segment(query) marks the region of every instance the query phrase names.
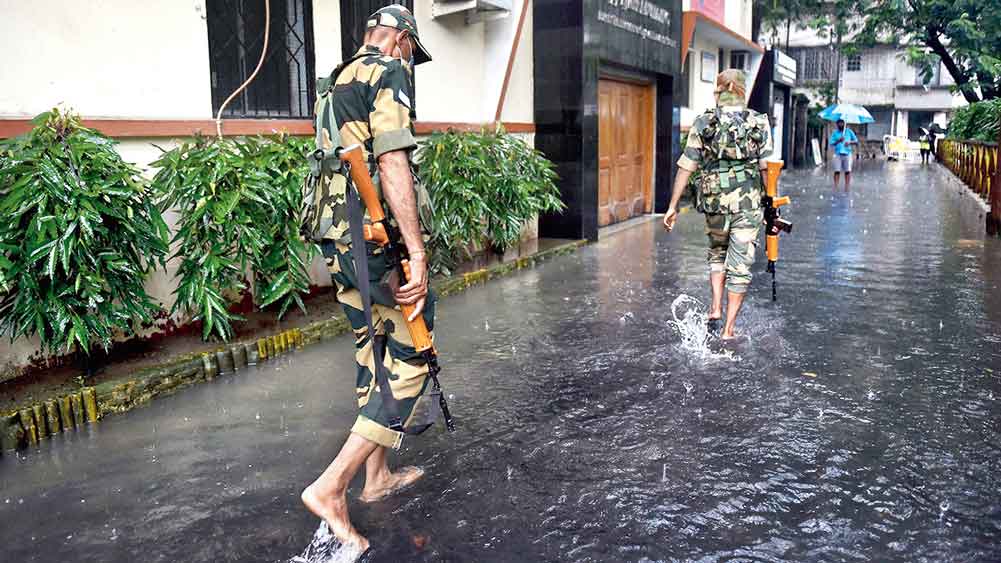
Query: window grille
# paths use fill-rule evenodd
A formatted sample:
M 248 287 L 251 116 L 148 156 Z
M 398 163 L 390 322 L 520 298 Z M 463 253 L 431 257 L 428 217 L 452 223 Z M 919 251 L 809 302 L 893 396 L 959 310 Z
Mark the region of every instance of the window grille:
M 852 72 L 856 72 L 861 70 L 861 55 L 856 54 L 848 57 L 847 62 L 847 71 Z
M 749 70 L 748 60 L 749 54 L 747 51 L 732 51 L 730 58 L 730 67 L 736 69 L 747 71 Z
M 402 5 L 413 12 L 413 0 L 340 0 L 342 47 L 342 57 L 346 59 L 352 56 L 361 48 L 365 32 L 365 27 L 368 16 L 383 7 L 395 4 Z
M 795 58 L 800 69 L 800 80 L 804 82 L 831 80 L 834 79 L 835 54 L 831 48 L 825 46 L 821 47 L 811 47 L 793 51 L 789 54 Z
M 268 50 L 263 66 L 254 81 L 228 105 L 223 115 L 229 118 L 307 118 L 311 116 L 314 99 L 314 50 L 311 0 L 271 0 L 271 26 Z M 210 61 L 213 114 L 217 112 L 222 103 L 252 73 L 260 58 L 265 24 L 265 8 L 263 0 L 207 0 L 206 7 Z

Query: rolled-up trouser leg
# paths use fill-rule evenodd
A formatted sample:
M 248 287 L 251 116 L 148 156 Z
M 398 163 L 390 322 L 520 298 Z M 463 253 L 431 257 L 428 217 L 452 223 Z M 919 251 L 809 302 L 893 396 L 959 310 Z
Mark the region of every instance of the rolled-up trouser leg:
M 368 334 L 360 293 L 356 288 L 356 278 L 350 246 L 328 244 L 323 247 L 328 269 L 337 288 L 338 299 L 354 331 L 356 342 L 356 394 L 360 413 L 351 431 L 382 446 L 398 449 L 402 442 L 403 434 L 389 428 L 389 416 L 384 406 L 380 390 L 374 374 L 376 360 L 372 340 Z M 401 312 L 397 307 L 384 304 L 393 302 L 386 288 L 378 283 L 388 269 L 383 255 L 368 256 L 371 283 L 373 326 L 377 336 L 385 336 L 387 340 L 383 364 L 388 370 L 392 393 L 397 402 L 400 416 L 406 427 L 418 398 L 428 389 L 428 368 L 422 357 L 417 353 Z M 423 315 L 429 330 L 434 329 L 435 296 L 429 292 Z
M 729 292 L 738 293 L 746 293 L 752 278 L 751 269 L 754 263 L 757 243 L 757 238 L 763 222 L 763 210 L 759 209 L 729 215 L 729 242 L 725 260 L 725 264 L 727 275 L 726 287 Z
M 729 242 L 729 215 L 725 214 L 706 214 L 706 226 L 705 231 L 708 238 L 708 252 L 707 256 L 710 272 L 721 272 L 725 270 L 725 265 Z

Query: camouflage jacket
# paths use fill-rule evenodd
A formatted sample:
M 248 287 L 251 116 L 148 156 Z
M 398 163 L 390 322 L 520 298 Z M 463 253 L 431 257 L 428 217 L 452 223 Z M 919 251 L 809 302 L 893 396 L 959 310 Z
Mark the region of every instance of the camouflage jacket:
M 411 68 L 398 59 L 383 55 L 376 47 L 364 46 L 358 51 L 358 57 L 341 70 L 333 87 L 332 106 L 341 137 L 342 146 L 361 145 L 377 188 L 379 183 L 376 159 L 384 153 L 399 150 L 411 150 L 417 147 L 413 123 L 416 117 L 413 100 Z M 350 244 L 350 237 L 346 199 L 346 186 L 342 182 L 333 184 L 331 208 L 320 210 L 326 216 L 332 215 L 332 226 L 323 237 L 345 244 Z M 429 197 L 415 174 L 414 181 L 420 214 L 421 225 L 425 230 L 430 224 Z M 383 206 L 388 217 L 393 221 L 389 208 L 383 200 Z
M 697 209 L 704 213 L 734 213 L 760 208 L 763 193 L 760 169 L 760 161 L 771 154 L 772 148 L 768 119 L 766 115 L 742 108 L 727 107 L 723 109 L 713 108 L 697 117 L 688 135 L 685 150 L 677 165 L 689 171 L 702 170 L 697 182 Z

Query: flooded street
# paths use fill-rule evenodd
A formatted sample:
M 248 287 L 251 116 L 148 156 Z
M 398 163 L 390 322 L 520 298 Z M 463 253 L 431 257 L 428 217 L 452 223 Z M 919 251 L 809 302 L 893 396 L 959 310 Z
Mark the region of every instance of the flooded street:
M 370 507 L 351 502 L 356 527 L 372 541 L 375 561 L 1001 561 L 1001 240 L 984 240 L 982 211 L 920 165 L 867 163 L 856 175 L 852 194 L 835 194 L 823 172 L 786 172 L 779 189 L 794 200 L 783 212 L 796 226 L 782 241 L 778 303 L 773 303 L 761 251 L 739 331 L 750 337 L 733 349 L 733 359 L 703 359 L 679 349 L 670 305 L 681 294 L 709 300 L 702 215 L 686 213 L 670 236 L 652 221 L 607 237 L 581 251 L 442 300 L 438 334 L 445 389 L 460 430 L 451 436 L 437 429 L 406 443 L 393 463 L 424 465 L 428 474 L 410 493 Z M 234 376 L 224 376 L 75 434 L 44 442 L 38 449 L 0 457 L 0 541 L 6 562 L 192 562 L 283 561 L 303 551 L 318 523 L 300 504 L 298 494 L 336 454 L 354 417 L 352 339 L 344 336 Z

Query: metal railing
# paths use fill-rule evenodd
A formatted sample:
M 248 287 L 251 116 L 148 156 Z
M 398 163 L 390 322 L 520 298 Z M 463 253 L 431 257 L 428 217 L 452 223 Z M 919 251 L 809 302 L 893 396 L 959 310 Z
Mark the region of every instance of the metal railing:
M 1001 181 L 1001 151 L 997 143 L 944 139 L 938 142 L 938 159 L 958 178 L 975 193 L 991 205 L 991 210 L 987 217 L 987 230 L 992 235 L 1001 234 Z

